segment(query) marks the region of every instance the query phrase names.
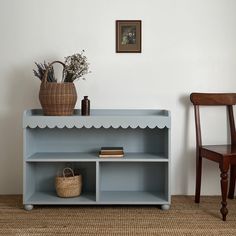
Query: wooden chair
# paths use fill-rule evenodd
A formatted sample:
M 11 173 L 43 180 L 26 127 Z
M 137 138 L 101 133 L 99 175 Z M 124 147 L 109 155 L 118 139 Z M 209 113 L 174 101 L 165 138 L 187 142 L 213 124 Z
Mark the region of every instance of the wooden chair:
M 200 93 L 193 93 L 190 95 L 190 99 L 194 106 L 195 119 L 196 133 L 196 183 L 195 202 L 198 203 L 200 202 L 201 176 L 202 170 L 202 157 L 213 161 L 219 163 L 219 167 L 221 172 L 221 186 L 222 198 L 221 207 L 220 211 L 223 217 L 224 222 L 228 213 L 227 204 L 228 180 L 228 171 L 230 167 L 230 183 L 228 197 L 233 200 L 234 196 L 236 174 L 236 135 L 234 117 L 233 111 L 233 107 L 236 103 L 236 93 L 222 93 L 218 94 Z M 231 144 L 225 145 L 202 145 L 199 107 L 200 105 L 209 106 L 226 106 L 228 111 L 229 122 L 231 138 Z

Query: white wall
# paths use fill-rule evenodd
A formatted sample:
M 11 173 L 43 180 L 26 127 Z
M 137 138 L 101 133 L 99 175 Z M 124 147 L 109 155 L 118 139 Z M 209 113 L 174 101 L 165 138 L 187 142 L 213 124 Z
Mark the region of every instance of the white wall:
M 172 113 L 172 194 L 194 194 L 195 166 L 195 158 L 194 154 L 195 140 L 193 117 L 193 110 L 189 101 L 189 94 L 193 91 L 222 92 L 234 92 L 236 87 L 236 0 L 109 0 L 20 0 L 0 0 L 0 7 L 0 183 L 0 194 L 16 194 L 22 192 L 22 111 L 27 108 L 39 107 L 38 94 L 40 82 L 32 75 L 33 62 L 52 61 L 85 49 L 91 65 L 92 74 L 87 77 L 87 81 L 78 81 L 77 86 L 79 97 L 78 107 L 83 95 L 89 95 L 93 108 L 161 108 L 170 109 Z M 141 19 L 143 26 L 143 52 L 139 54 L 115 54 L 115 23 L 116 19 Z M 205 140 L 219 143 L 227 141 L 227 134 L 225 118 L 225 110 L 216 109 L 217 115 L 211 115 L 204 109 L 203 113 L 212 120 L 205 125 L 208 134 Z M 211 162 L 204 161 L 202 194 L 220 194 L 220 189 L 217 165 Z M 217 127 L 222 122 L 223 126 Z

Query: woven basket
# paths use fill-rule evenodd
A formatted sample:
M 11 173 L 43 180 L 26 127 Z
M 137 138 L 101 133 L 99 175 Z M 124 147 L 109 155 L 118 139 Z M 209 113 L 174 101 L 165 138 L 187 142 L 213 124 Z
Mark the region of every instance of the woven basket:
M 65 64 L 59 61 L 53 61 L 47 68 L 44 74 L 44 76 L 41 83 L 39 94 L 39 98 L 43 111 L 44 115 L 53 116 L 63 116 L 72 115 L 74 111 L 74 109 L 77 99 L 77 95 L 74 83 L 68 82 L 69 83 L 64 83 L 48 82 L 47 79 L 49 68 L 55 63 L 60 63 L 65 69 Z
M 63 176 L 57 176 L 55 180 L 55 185 L 57 194 L 59 197 L 66 198 L 79 196 L 81 194 L 82 186 L 82 176 L 80 175 L 74 175 L 74 171 L 70 168 L 66 167 L 68 168 L 64 168 L 63 172 Z M 66 176 L 65 171 L 65 170 L 69 170 L 71 172 L 72 176 L 68 177 Z

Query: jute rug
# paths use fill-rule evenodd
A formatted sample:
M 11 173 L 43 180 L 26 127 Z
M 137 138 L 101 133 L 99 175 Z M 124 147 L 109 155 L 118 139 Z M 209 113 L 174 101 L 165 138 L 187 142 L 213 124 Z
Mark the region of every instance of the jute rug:
M 163 211 L 154 206 L 96 206 L 50 207 L 49 206 L 35 207 L 32 211 L 28 212 L 22 209 L 22 201 L 21 196 L 0 196 L 0 235 L 20 235 L 24 236 L 29 235 L 92 235 L 100 236 L 115 235 L 136 235 L 140 236 L 155 235 L 210 235 L 229 235 L 236 236 L 236 200 L 228 200 L 229 213 L 226 222 L 222 221 L 219 211 L 220 201 L 220 197 L 203 197 L 200 205 L 194 203 L 193 197 L 179 196 L 172 197 L 172 202 L 171 209 L 167 211 Z

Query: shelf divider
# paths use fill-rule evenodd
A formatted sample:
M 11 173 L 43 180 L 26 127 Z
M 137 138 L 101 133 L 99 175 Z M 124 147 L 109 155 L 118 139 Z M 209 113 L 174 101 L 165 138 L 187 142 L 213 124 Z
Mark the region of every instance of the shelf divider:
M 99 202 L 100 196 L 100 169 L 99 162 L 96 162 L 96 202 Z

